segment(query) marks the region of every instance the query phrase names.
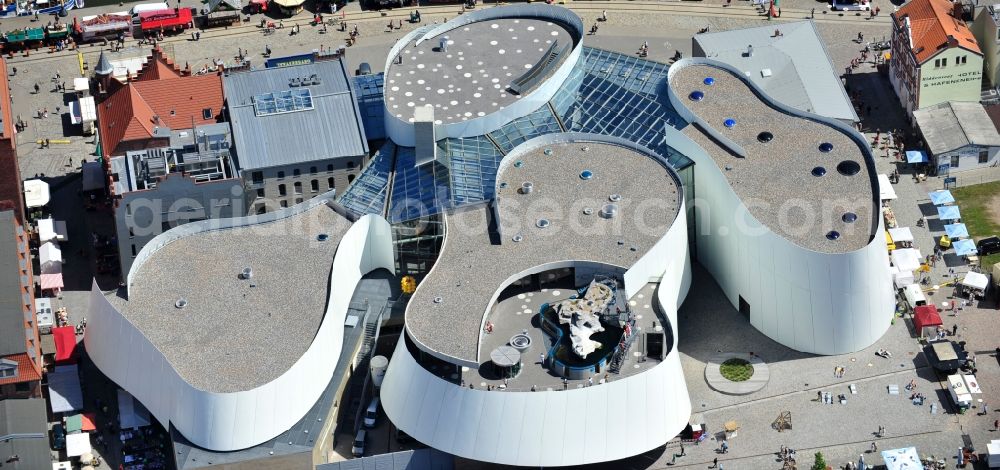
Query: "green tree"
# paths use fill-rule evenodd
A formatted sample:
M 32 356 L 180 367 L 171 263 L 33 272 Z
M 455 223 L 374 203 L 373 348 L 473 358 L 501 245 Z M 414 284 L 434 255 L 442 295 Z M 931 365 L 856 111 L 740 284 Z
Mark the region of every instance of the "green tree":
M 825 470 L 828 468 L 826 463 L 824 457 L 821 452 L 815 452 L 815 461 L 812 467 L 812 470 Z

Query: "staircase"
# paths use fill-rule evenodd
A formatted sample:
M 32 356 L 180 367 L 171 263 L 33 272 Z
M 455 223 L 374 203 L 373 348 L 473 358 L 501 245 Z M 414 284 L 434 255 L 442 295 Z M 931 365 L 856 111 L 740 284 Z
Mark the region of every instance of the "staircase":
M 611 373 L 619 374 L 622 366 L 627 358 L 631 346 L 638 335 L 635 331 L 635 320 L 630 314 L 627 323 L 629 334 L 625 334 L 620 341 L 618 348 L 612 359 L 609 369 Z

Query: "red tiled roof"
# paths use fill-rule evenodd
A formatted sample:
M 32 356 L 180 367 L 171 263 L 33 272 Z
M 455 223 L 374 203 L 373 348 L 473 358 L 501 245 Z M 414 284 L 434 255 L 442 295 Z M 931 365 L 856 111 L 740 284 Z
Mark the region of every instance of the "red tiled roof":
M 909 16 L 913 51 L 919 63 L 923 63 L 941 49 L 948 46 L 949 35 L 957 41 L 957 45 L 977 53 L 981 53 L 979 46 L 971 31 L 963 21 L 953 16 L 954 4 L 948 0 L 912 0 L 892 15 L 898 26 L 902 27 L 905 17 Z
M 16 377 L 0 379 L 0 385 L 34 381 L 39 381 L 41 378 L 40 372 L 36 368 L 31 358 L 26 353 L 22 353 L 3 357 L 3 359 L 7 359 L 18 363 L 18 373 Z
M 138 72 L 137 81 L 162 80 L 167 79 L 182 78 L 182 71 L 174 64 L 172 60 L 164 54 L 162 50 L 157 46 L 154 50 L 152 55 L 149 59 Z
M 223 105 L 222 80 L 217 74 L 197 76 L 182 76 L 165 79 L 144 80 L 126 84 L 98 106 L 98 122 L 104 155 L 108 157 L 119 154 L 116 150 L 121 142 L 127 141 L 151 139 L 155 128 L 154 116 L 158 116 L 163 126 L 173 129 L 188 129 L 195 125 L 214 123 Z M 213 114 L 211 119 L 202 119 L 203 108 L 212 108 Z M 151 69 L 161 73 L 164 69 L 158 66 Z

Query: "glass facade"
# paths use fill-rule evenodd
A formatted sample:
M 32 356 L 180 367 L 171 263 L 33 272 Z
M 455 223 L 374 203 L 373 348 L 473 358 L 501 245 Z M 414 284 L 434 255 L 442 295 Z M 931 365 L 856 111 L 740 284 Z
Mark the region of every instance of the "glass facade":
M 458 139 L 445 139 L 438 142 L 439 150 L 450 163 L 451 177 L 451 191 L 454 205 L 458 206 L 469 203 L 492 199 L 494 195 L 497 170 L 503 155 L 497 146 L 486 135 L 472 138 Z
M 369 214 L 384 214 L 388 192 L 388 184 L 394 163 L 395 145 L 387 141 L 372 157 L 368 164 L 355 180 L 339 198 L 339 202 L 349 210 L 358 215 Z
M 370 140 L 379 140 L 385 138 L 383 94 L 384 82 L 384 75 L 380 73 L 375 75 L 364 75 L 353 77 L 352 81 L 358 102 L 366 137 Z

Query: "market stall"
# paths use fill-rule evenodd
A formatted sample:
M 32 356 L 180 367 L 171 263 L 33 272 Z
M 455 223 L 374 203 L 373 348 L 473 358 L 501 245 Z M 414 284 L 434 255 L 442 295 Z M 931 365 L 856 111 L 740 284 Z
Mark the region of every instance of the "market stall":
M 66 452 L 68 457 L 79 457 L 84 455 L 93 451 L 90 441 L 90 433 L 78 433 L 76 434 L 68 434 L 66 437 Z
M 92 135 L 95 131 L 97 117 L 94 97 L 90 96 L 84 96 L 79 99 L 70 103 L 70 118 L 71 124 L 77 125 L 81 125 L 83 135 Z
M 965 224 L 963 223 L 959 223 L 955 224 L 949 224 L 944 226 L 945 231 L 947 236 L 952 240 L 969 237 L 969 233 Z
M 988 456 L 988 460 L 989 468 L 1000 468 L 1000 440 L 991 440 L 987 445 Z
M 925 305 L 914 308 L 913 317 L 913 323 L 919 337 L 930 336 L 932 337 L 936 335 L 937 328 L 941 327 L 943 323 L 939 313 L 935 305 Z
M 52 241 L 59 242 L 63 242 L 68 240 L 68 234 L 65 221 L 60 221 L 49 218 L 46 218 L 37 220 L 37 226 L 39 241 L 42 244 Z
M 913 271 L 904 271 L 895 266 L 890 266 L 890 271 L 893 279 L 894 287 L 901 290 L 904 286 L 912 284 L 915 282 Z
M 888 176 L 885 174 L 878 174 L 878 181 L 879 185 L 880 199 L 883 201 L 893 200 L 897 199 L 897 195 L 890 181 Z
M 916 270 L 920 267 L 923 257 L 919 251 L 919 250 L 912 248 L 906 249 L 896 249 L 891 254 L 891 258 L 892 264 L 904 272 L 911 272 Z
M 75 326 L 67 326 L 63 327 L 57 327 L 52 329 L 52 334 L 56 349 L 56 353 L 55 360 L 57 365 L 71 364 L 75 364 L 77 360 L 77 344 L 75 330 Z
M 960 211 L 958 206 L 937 206 L 936 209 L 937 209 L 938 217 L 942 220 L 957 220 L 961 219 Z
M 84 433 L 96 431 L 96 417 L 94 413 L 83 413 L 67 417 L 65 421 L 65 426 L 66 432 L 70 434 L 84 432 Z
M 46 294 L 58 296 L 64 287 L 64 280 L 61 272 L 58 273 L 44 274 L 40 274 L 40 284 L 42 292 Z
M 960 283 L 959 286 L 959 294 L 967 297 L 971 299 L 980 298 L 984 297 L 988 284 L 988 278 L 985 274 L 977 272 L 968 272 Z
M 888 230 L 893 242 L 897 248 L 911 248 L 914 240 L 910 227 L 899 227 L 897 228 L 892 228 Z
M 923 470 L 924 468 L 915 447 L 906 447 L 897 449 L 885 450 L 881 454 L 887 470 Z
M 49 386 L 50 397 L 49 402 L 52 414 L 83 410 L 83 400 L 79 377 L 78 365 L 66 365 L 64 366 L 56 366 L 53 371 L 46 374 L 47 379 Z
M 83 191 L 88 191 L 103 190 L 105 187 L 105 175 L 101 163 L 94 161 L 88 161 L 83 164 L 81 169 L 82 177 L 82 187 Z
M 131 36 L 132 21 L 131 16 L 128 12 L 123 11 L 82 17 L 78 20 L 74 18 L 73 28 L 81 39 L 83 41 L 99 40 L 103 38 L 110 39 L 118 38 L 121 35 Z
M 949 392 L 952 400 L 959 409 L 960 413 L 968 410 L 977 396 L 983 394 L 974 375 L 966 374 L 955 374 L 948 376 Z
M 955 198 L 949 190 L 939 190 L 928 193 L 929 197 L 933 205 L 938 206 L 943 205 L 947 205 L 955 203 Z
M 50 241 L 41 245 L 38 249 L 41 272 L 43 274 L 48 274 L 61 273 L 63 260 L 59 246 L 56 242 Z
M 970 239 L 963 239 L 959 240 L 953 241 L 953 246 L 957 255 L 962 256 L 972 256 L 978 253 L 975 243 Z
M 28 208 L 42 207 L 48 204 L 50 200 L 50 189 L 48 183 L 45 182 L 39 179 L 30 179 L 23 182 L 23 189 L 25 197 L 25 207 Z
M 240 22 L 240 12 L 242 9 L 242 4 L 241 0 L 208 0 L 207 14 L 204 17 L 205 27 L 225 26 L 236 24 Z

